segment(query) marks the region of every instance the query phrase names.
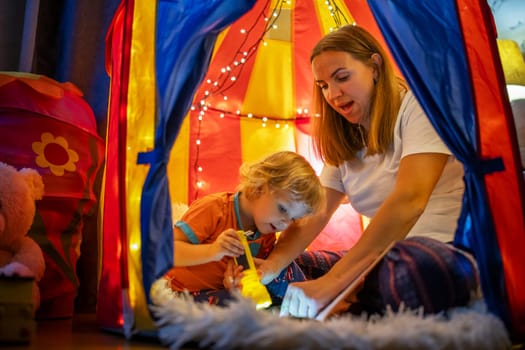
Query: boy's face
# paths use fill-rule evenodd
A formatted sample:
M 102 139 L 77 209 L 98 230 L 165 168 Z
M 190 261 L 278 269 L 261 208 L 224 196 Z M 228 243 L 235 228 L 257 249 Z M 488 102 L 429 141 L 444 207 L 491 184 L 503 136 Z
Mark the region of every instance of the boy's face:
M 278 192 L 270 190 L 267 187 L 258 198 L 254 199 L 252 204 L 253 212 L 253 218 L 258 231 L 262 234 L 266 234 L 285 230 L 291 223 L 309 214 L 309 209 L 304 202 L 291 201 L 287 192 Z

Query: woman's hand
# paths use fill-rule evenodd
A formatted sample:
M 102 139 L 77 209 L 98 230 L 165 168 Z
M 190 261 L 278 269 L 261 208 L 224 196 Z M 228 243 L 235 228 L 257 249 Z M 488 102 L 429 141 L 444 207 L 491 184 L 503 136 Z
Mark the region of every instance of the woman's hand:
M 301 282 L 291 283 L 288 287 L 281 306 L 280 312 L 280 316 L 291 316 L 301 318 L 314 318 L 322 308 L 326 306 L 337 294 L 337 290 L 335 290 L 321 278 L 319 279 Z
M 281 271 L 279 271 L 277 267 L 269 261 L 264 259 L 253 258 L 256 269 L 260 278 L 261 283 L 265 285 L 269 283 L 274 279 L 278 277 Z
M 244 254 L 244 248 L 236 233 L 235 229 L 227 229 L 221 233 L 217 239 L 212 243 L 210 245 L 211 254 L 217 262 L 219 260 L 226 256 L 233 257 L 237 257 Z

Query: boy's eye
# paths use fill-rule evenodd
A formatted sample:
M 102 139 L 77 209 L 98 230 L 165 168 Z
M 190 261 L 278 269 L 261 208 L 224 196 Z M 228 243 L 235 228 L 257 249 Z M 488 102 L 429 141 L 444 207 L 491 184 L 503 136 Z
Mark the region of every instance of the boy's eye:
M 283 206 L 282 205 L 278 205 L 278 209 L 280 213 L 285 214 L 287 213 L 287 209 Z

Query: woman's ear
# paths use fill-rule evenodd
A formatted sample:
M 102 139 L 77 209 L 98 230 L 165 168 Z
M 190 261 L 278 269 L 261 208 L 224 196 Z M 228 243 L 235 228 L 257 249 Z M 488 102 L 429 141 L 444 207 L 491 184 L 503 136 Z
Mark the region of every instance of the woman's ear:
M 371 57 L 371 58 L 375 65 L 379 66 L 378 67 L 382 65 L 382 59 L 381 55 L 377 53 L 373 53 Z
M 381 67 L 383 61 L 381 55 L 377 53 L 373 53 L 371 57 L 372 63 L 373 61 L 374 71 L 374 82 L 376 82 L 378 77 L 379 67 Z

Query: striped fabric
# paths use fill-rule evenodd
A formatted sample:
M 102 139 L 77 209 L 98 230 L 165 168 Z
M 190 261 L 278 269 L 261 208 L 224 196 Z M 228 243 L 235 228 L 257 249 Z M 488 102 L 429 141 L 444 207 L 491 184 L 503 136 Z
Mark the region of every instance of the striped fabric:
M 453 307 L 466 305 L 472 297 L 479 296 L 479 279 L 477 266 L 473 258 L 467 253 L 456 248 L 450 244 L 424 237 L 411 237 L 397 243 L 365 281 L 364 287 L 357 295 L 359 302 L 351 306 L 350 311 L 354 313 L 366 312 L 370 314 L 377 313 L 382 314 L 388 306 L 394 311 L 398 311 L 403 304 L 405 308 L 414 309 L 421 308 L 424 313 L 437 313 Z

